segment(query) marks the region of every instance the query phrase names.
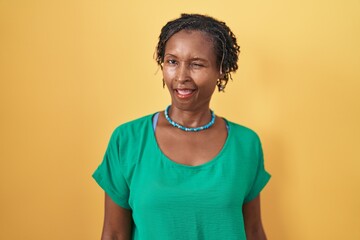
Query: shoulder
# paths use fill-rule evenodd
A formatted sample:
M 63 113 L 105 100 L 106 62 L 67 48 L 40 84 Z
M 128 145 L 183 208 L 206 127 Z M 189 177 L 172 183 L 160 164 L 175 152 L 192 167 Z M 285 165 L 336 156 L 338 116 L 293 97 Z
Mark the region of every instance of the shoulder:
M 231 121 L 225 120 L 227 123 L 229 127 L 230 131 L 232 131 L 233 132 L 235 136 L 241 137 L 243 139 L 249 140 L 260 141 L 259 138 L 258 134 L 253 130 L 247 127 Z
M 152 116 L 155 114 L 151 114 L 144 116 L 137 119 L 126 122 L 116 127 L 113 131 L 111 135 L 110 142 L 110 144 L 121 145 L 125 144 L 126 145 L 136 142 L 139 137 L 144 135 L 148 135 L 146 133 L 150 132 L 150 128 L 152 127 L 151 121 L 152 123 Z
M 118 135 L 120 135 L 128 133 L 135 133 L 135 134 L 140 132 L 147 128 L 148 126 L 152 126 L 151 125 L 152 118 L 154 114 L 150 114 L 130 121 L 124 123 L 116 127 L 113 133 L 113 134 Z
M 146 125 L 152 118 L 155 113 L 154 114 L 150 114 L 133 120 L 126 122 L 118 126 L 118 128 L 122 129 L 123 128 L 128 128 L 137 127 L 141 126 L 145 124 Z
M 131 165 L 135 163 L 133 160 L 137 158 L 133 156 L 139 155 L 137 154 L 142 151 L 141 147 L 150 139 L 152 132 L 152 118 L 153 114 L 151 114 L 122 124 L 115 128 L 112 134 L 110 141 L 109 146 L 116 150 L 117 154 L 123 165 L 129 164 Z
M 253 130 L 247 127 L 233 122 L 227 121 L 228 122 L 231 139 L 231 144 L 236 147 L 236 149 L 240 151 L 247 156 L 251 156 L 251 159 L 262 159 L 263 154 L 261 141 L 259 135 Z M 254 161 L 253 163 L 258 163 L 258 161 Z

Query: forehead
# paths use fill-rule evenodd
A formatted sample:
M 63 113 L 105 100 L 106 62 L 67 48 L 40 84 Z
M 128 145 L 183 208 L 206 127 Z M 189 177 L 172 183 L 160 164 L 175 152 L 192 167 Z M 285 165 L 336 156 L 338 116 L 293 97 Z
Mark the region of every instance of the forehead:
M 188 53 L 204 55 L 212 55 L 212 57 L 215 57 L 215 51 L 213 42 L 211 37 L 206 33 L 201 31 L 193 30 L 181 30 L 170 37 L 166 44 L 165 49 L 165 54 L 173 54 L 177 53 L 180 54 Z

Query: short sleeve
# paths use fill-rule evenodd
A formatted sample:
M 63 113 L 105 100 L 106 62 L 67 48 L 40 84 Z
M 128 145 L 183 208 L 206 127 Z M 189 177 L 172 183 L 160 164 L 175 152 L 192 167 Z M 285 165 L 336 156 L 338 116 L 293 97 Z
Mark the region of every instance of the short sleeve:
M 121 141 L 119 131 L 117 128 L 112 135 L 110 140 L 102 162 L 95 171 L 92 176 L 98 184 L 109 196 L 114 202 L 123 208 L 130 209 L 128 201 L 129 195 L 129 188 L 123 173 L 124 171 L 124 165 L 122 164 L 122 160 L 120 156 L 120 145 Z
M 258 145 L 256 150 L 257 152 L 257 157 L 258 161 L 256 173 L 252 186 L 249 191 L 244 200 L 245 203 L 249 202 L 257 197 L 261 191 L 265 186 L 268 182 L 270 180 L 271 176 L 265 169 L 264 164 L 264 160 L 263 153 L 260 141 L 260 139 L 257 145 Z

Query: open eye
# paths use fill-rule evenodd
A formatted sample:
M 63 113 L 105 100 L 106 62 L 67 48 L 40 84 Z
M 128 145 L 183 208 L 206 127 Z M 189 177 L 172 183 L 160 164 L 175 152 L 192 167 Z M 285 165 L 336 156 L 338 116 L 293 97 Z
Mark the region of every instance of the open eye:
M 177 61 L 173 59 L 168 59 L 167 58 L 166 63 L 170 65 L 174 65 L 177 64 Z

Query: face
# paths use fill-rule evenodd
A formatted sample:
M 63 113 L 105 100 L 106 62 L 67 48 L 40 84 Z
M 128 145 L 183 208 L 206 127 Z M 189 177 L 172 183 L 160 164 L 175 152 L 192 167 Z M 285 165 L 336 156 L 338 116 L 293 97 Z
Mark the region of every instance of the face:
M 184 110 L 196 110 L 200 108 L 208 108 L 211 98 L 216 86 L 217 80 L 220 76 L 220 70 L 216 63 L 216 58 L 214 46 L 209 36 L 202 32 L 198 31 L 190 31 L 182 30 L 171 37 L 166 43 L 165 50 L 163 68 L 163 78 L 169 90 L 172 100 L 172 105 L 177 108 Z

